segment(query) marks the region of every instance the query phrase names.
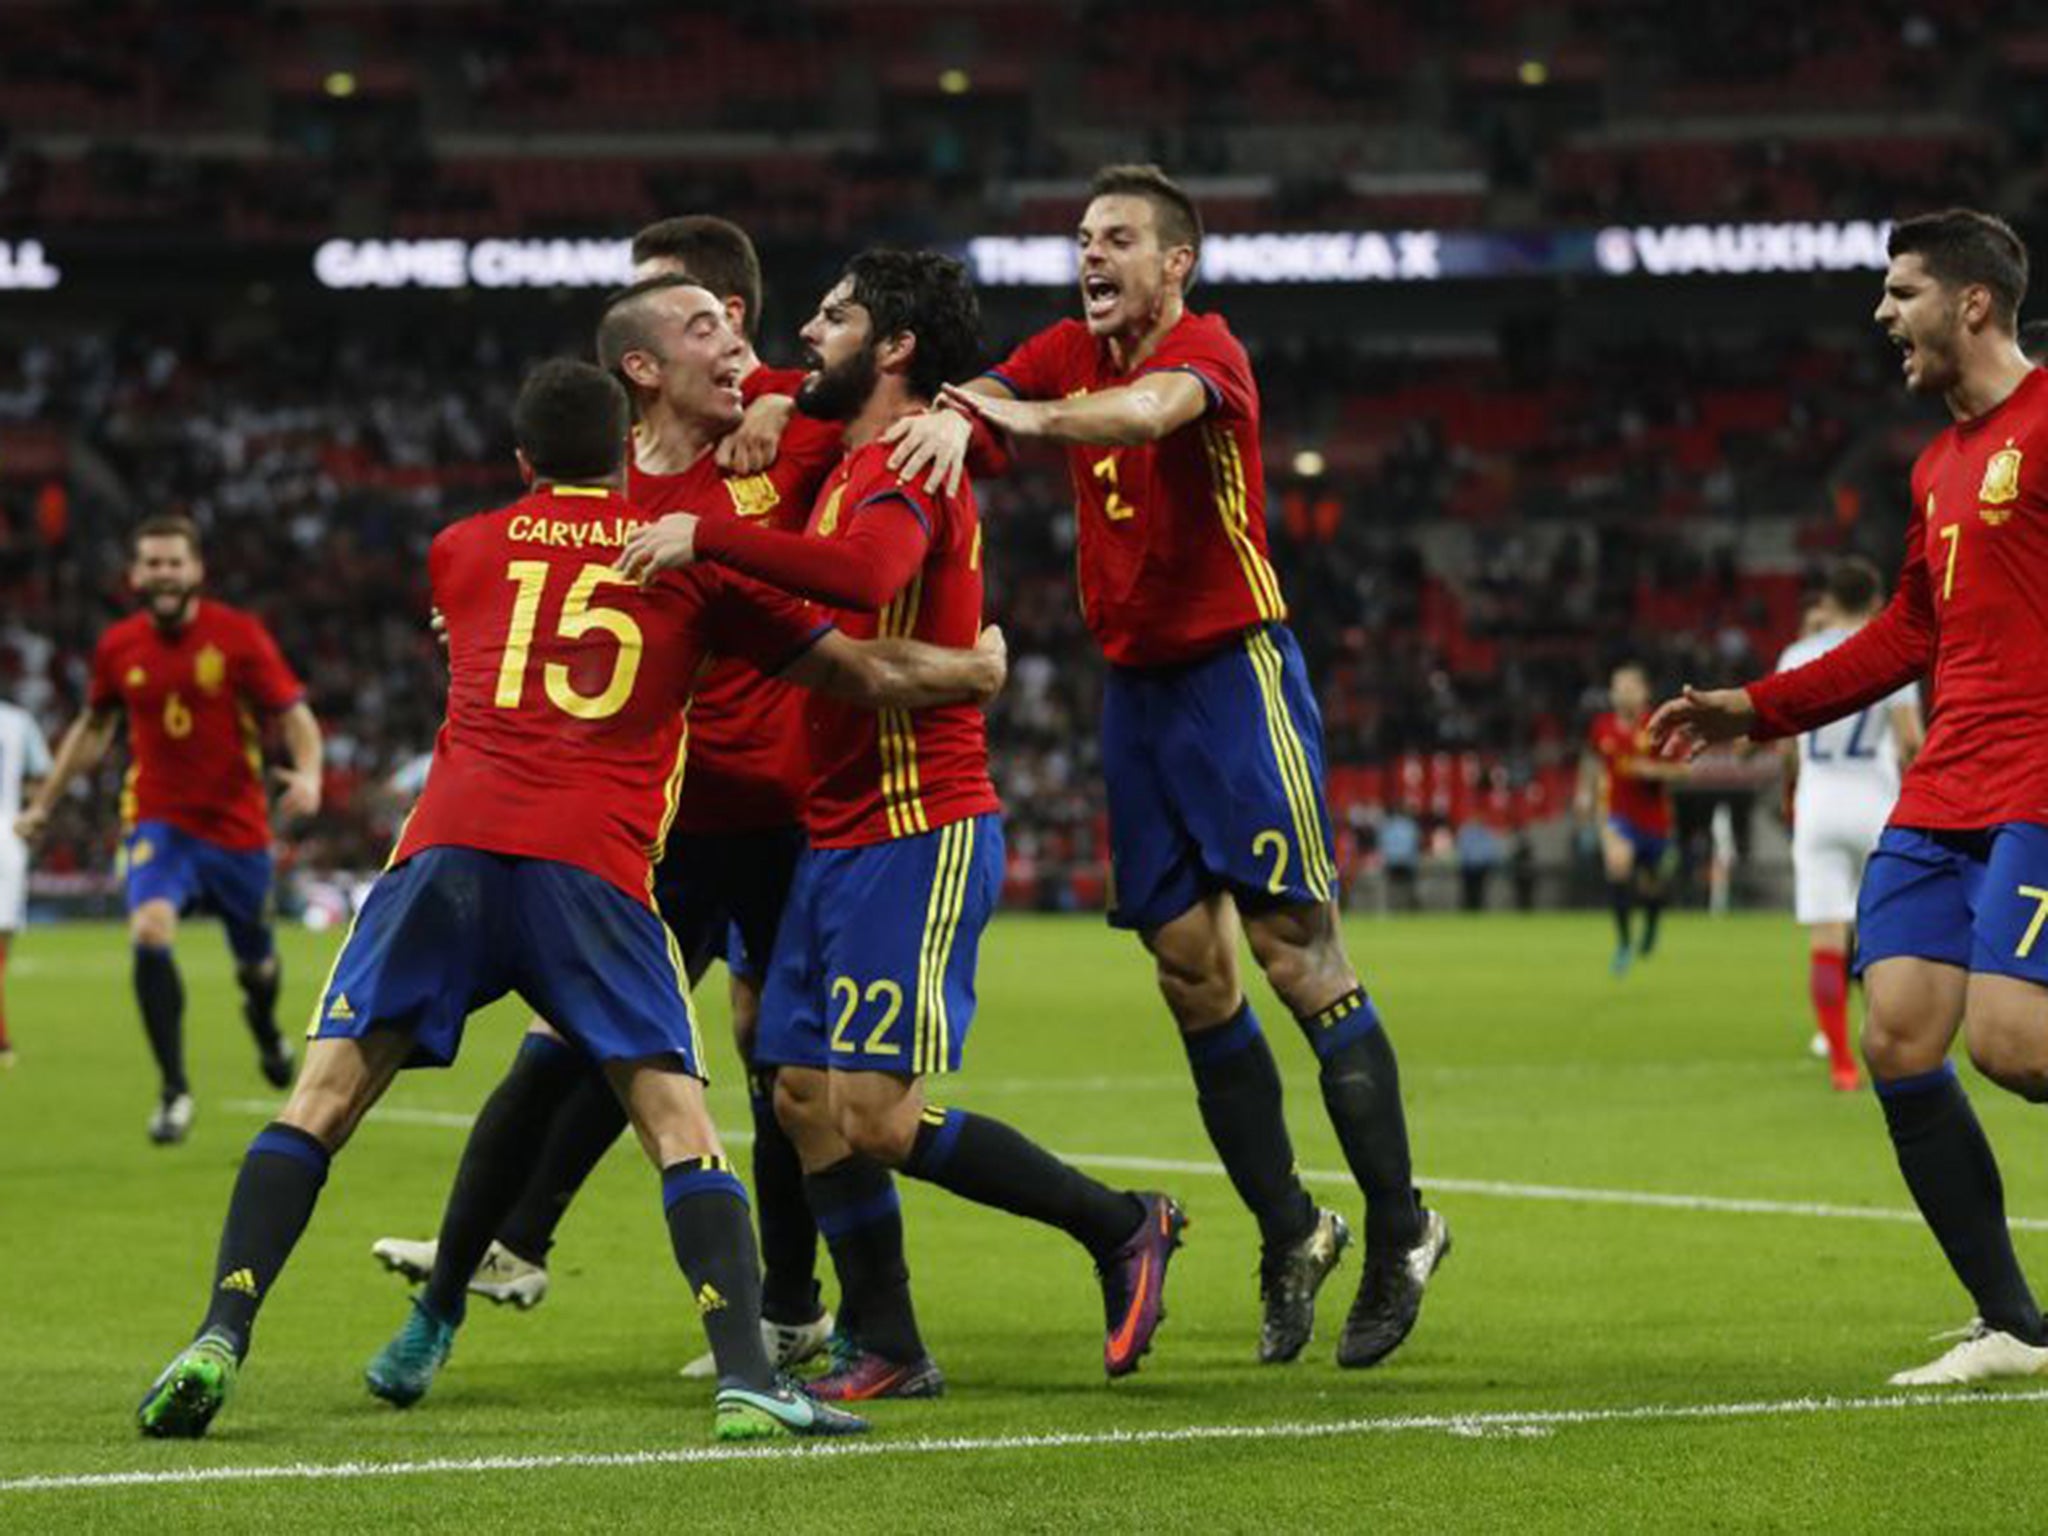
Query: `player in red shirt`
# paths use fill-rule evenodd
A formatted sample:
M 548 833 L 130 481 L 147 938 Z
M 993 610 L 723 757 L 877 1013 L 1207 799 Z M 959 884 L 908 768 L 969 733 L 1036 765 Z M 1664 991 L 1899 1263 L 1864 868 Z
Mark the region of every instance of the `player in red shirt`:
M 1648 742 L 1645 726 L 1652 697 L 1646 673 L 1639 663 L 1626 662 L 1615 668 L 1610 679 L 1610 711 L 1597 716 L 1590 726 L 1577 806 L 1582 820 L 1596 824 L 1618 939 L 1611 967 L 1616 976 L 1625 974 L 1637 952 L 1646 959 L 1654 951 L 1665 890 L 1665 865 L 1673 826 L 1669 782 L 1686 774 L 1685 766 L 1660 759 Z M 1638 904 L 1644 916 L 1639 951 L 1631 938 L 1631 917 Z
M 220 1244 L 211 1302 L 197 1337 L 156 1380 L 138 1412 L 147 1435 L 202 1435 L 233 1384 L 259 1309 L 307 1222 L 332 1158 L 402 1066 L 449 1064 L 470 1011 L 514 990 L 554 1024 L 533 1026 L 602 1063 L 661 1175 L 671 1239 L 720 1365 L 715 1427 L 720 1438 L 852 1432 L 865 1424 L 778 1385 L 759 1330 L 759 1273 L 744 1189 L 730 1171 L 704 1102 L 701 1051 L 676 941 L 655 912 L 654 869 L 684 770 L 689 693 L 707 657 L 721 651 L 873 708 L 920 708 L 988 696 L 1000 681 L 1000 654 L 852 642 L 785 597 L 719 571 L 687 572 L 643 589 L 610 563 L 643 517 L 619 493 L 629 405 L 617 381 L 592 365 L 562 360 L 534 370 L 514 406 L 515 437 L 532 492 L 510 507 L 462 520 L 439 534 L 428 556 L 435 604 L 446 620 L 450 662 L 448 710 L 424 793 L 342 947 L 321 995 L 304 1071 L 280 1117 L 256 1137 L 243 1164 Z M 461 1322 L 422 1305 L 371 1369 L 383 1395 L 404 1404 L 425 1393 Z
M 1943 398 L 1953 420 L 1914 463 L 1905 554 L 1896 591 L 1883 613 L 1814 661 L 1731 690 L 1687 690 L 1652 717 L 1652 739 L 1679 749 L 1748 735 L 1760 741 L 1792 736 L 1877 703 L 1931 671 L 1933 704 L 1923 746 L 1906 771 L 1890 820 L 1866 866 L 1857 909 L 1858 957 L 1867 1003 L 1862 1048 L 1908 1188 L 1978 1312 L 1968 1336 L 1930 1364 L 1891 1377 L 1899 1386 L 1957 1383 L 2048 1372 L 2048 1330 L 2011 1246 L 1996 1159 L 1947 1058 L 1959 1030 L 1978 1069 L 2030 1102 L 2048 1100 L 2048 696 L 2041 661 L 2048 653 L 2048 372 L 2031 365 L 2014 339 L 2028 271 L 2025 247 L 2003 221 L 1973 210 L 1950 210 L 1897 223 L 1877 321 L 1901 348 L 1907 388 Z
M 899 425 L 895 461 L 906 477 L 943 482 L 959 472 L 974 418 L 1013 438 L 1038 438 L 1064 446 L 1076 501 L 1082 612 L 1110 664 L 1103 714 L 1103 755 L 1110 821 L 1113 924 L 1136 930 L 1155 960 L 1161 992 L 1183 1036 L 1206 1129 L 1262 1234 L 1260 1360 L 1293 1360 L 1311 1336 L 1316 1293 L 1350 1242 L 1344 1219 L 1313 1204 L 1295 1171 L 1276 1066 L 1238 975 L 1239 932 L 1318 1054 L 1323 1100 L 1366 1200 L 1366 1270 L 1337 1348 L 1341 1365 L 1372 1366 L 1399 1346 L 1418 1317 L 1424 1285 L 1448 1247 L 1448 1228 L 1414 1191 L 1395 1053 L 1341 943 L 1331 829 L 1323 798 L 1321 720 L 1267 549 L 1258 393 L 1245 352 L 1220 317 L 1186 309 L 1202 236 L 1194 203 L 1155 166 L 1116 166 L 1099 173 L 1079 229 L 1081 319 L 1064 321 L 1031 338 L 980 380 L 945 392 L 946 411 Z
M 774 1114 L 770 1079 L 751 1068 L 759 989 L 804 836 L 800 824 L 806 770 L 796 689 L 734 660 L 718 660 L 696 685 L 690 716 L 690 761 L 656 883 L 663 919 L 677 936 L 693 986 L 716 957 L 728 962 L 735 1035 L 749 1075 L 754 1124 L 753 1173 L 765 1267 L 763 1318 L 778 1365 L 793 1366 L 824 1348 L 832 1324 L 815 1279 L 817 1233 L 803 1200 L 801 1164 Z M 762 295 L 758 260 L 744 232 L 724 220 L 690 216 L 650 225 L 635 237 L 638 281 L 608 303 L 596 343 L 601 364 L 627 382 L 636 418 L 626 491 L 637 508 L 658 513 L 678 509 L 800 527 L 818 485 L 840 456 L 837 433 L 829 424 L 805 421 L 789 427 L 764 470 L 746 475 L 723 466 L 730 442 L 748 431 L 731 394 L 794 389 L 793 371 L 765 369 L 747 337 Z M 525 1308 L 545 1296 L 552 1235 L 588 1175 L 625 1127 L 625 1115 L 599 1073 L 538 1049 L 520 1055 L 478 1116 L 435 1241 L 380 1237 L 371 1251 L 386 1267 L 427 1283 L 427 1299 L 451 1311 L 462 1288 Z M 708 1355 L 690 1369 L 709 1372 Z
M 279 719 L 292 766 L 272 771 L 282 788 L 277 808 L 282 818 L 308 818 L 320 807 L 323 741 L 302 689 L 263 623 L 253 615 L 199 595 L 204 576 L 198 528 L 184 516 L 156 516 L 137 527 L 129 578 L 145 609 L 106 630 L 95 649 L 87 708 L 64 734 L 49 773 L 15 829 L 33 843 L 72 780 L 101 761 L 125 716 L 132 757 L 122 793 L 123 854 L 135 992 L 161 1083 L 148 1134 L 157 1144 L 176 1144 L 187 1136 L 195 1112 L 183 1054 L 183 985 L 172 953 L 180 914 L 199 901 L 222 916 L 261 1070 L 273 1087 L 289 1085 L 294 1059 L 274 1020 L 282 973 L 273 941 L 271 835 L 261 747 L 264 718 Z
M 815 697 L 805 701 L 811 768 L 805 851 L 764 995 L 758 1054 L 777 1067 L 777 1104 L 802 1156 L 811 1208 L 831 1247 L 858 1352 L 812 1388 L 835 1400 L 936 1396 L 944 1381 L 921 1341 L 910 1300 L 891 1168 L 1067 1232 L 1095 1259 L 1106 1300 L 1105 1368 L 1114 1377 L 1135 1370 L 1162 1316 L 1163 1281 L 1184 1217 L 1166 1196 L 1109 1190 L 995 1119 L 927 1102 L 925 1078 L 958 1069 L 974 1009 L 975 956 L 1003 883 L 1000 806 L 988 775 L 984 717 L 970 706 L 866 715 Z M 980 522 L 970 486 L 929 494 L 888 469 L 883 431 L 897 419 L 926 409 L 943 382 L 971 368 L 978 354 L 978 308 L 961 264 L 936 254 L 873 250 L 856 258 L 801 334 L 817 365 L 798 398 L 805 414 L 842 423 L 847 455 L 826 483 L 804 534 L 725 519 L 664 518 L 629 541 L 622 566 L 644 574 L 693 560 L 746 572 L 820 601 L 848 634 L 912 637 L 947 646 L 978 633 L 983 595 Z

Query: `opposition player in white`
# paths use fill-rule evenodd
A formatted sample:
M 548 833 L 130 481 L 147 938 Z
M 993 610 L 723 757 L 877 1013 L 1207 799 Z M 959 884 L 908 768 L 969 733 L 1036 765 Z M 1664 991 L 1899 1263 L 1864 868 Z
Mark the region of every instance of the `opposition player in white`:
M 5 972 L 12 938 L 25 921 L 28 854 L 25 844 L 12 828 L 22 809 L 25 784 L 48 775 L 51 759 L 47 739 L 29 712 L 11 703 L 0 700 L 0 1068 L 13 1066 L 14 1054 L 7 1027 L 4 996 Z
M 1898 796 L 1902 771 L 1925 736 L 1916 684 L 1911 684 L 1857 712 L 1781 744 L 1792 792 L 1792 824 L 1796 919 L 1809 932 L 1809 993 L 1835 1088 L 1846 1093 L 1861 1086 L 1847 1022 L 1851 931 L 1865 863 L 1887 821 Z M 1836 563 L 1812 611 L 1819 627 L 1784 650 L 1779 671 L 1795 669 L 1840 644 L 1881 610 L 1885 595 L 1882 577 L 1873 564 L 1851 556 Z

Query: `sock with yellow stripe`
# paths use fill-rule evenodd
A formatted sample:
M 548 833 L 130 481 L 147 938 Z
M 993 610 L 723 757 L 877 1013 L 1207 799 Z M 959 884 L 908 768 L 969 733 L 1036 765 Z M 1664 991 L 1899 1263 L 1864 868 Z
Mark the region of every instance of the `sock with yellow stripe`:
M 1197 1090 L 1199 1111 L 1206 1131 L 1237 1193 L 1259 1225 L 1263 1245 L 1269 1249 L 1287 1248 L 1300 1241 L 1316 1224 L 1316 1208 L 1299 1179 L 1283 1109 L 1281 1077 L 1258 1019 L 1247 998 L 1236 1013 L 1219 1027 L 1181 1035 Z
M 1366 1236 L 1368 1253 L 1395 1253 L 1414 1245 L 1423 1229 L 1420 1205 L 1413 1188 L 1411 1160 L 1396 1058 L 1380 1019 L 1363 988 L 1355 988 L 1315 1013 L 1298 1019 L 1319 1059 L 1322 1097 L 1348 1163 L 1366 1198 Z
M 705 1156 L 667 1165 L 662 1171 L 663 1198 L 674 1254 L 688 1282 L 716 1364 L 720 1385 L 771 1390 L 775 1374 L 765 1350 L 760 1327 L 760 1270 L 746 1192 L 723 1156 Z
M 246 1152 L 223 1227 L 208 1310 L 199 1332 L 214 1331 L 231 1340 L 238 1356 L 246 1354 L 258 1310 L 307 1225 L 327 1175 L 331 1155 L 321 1141 L 297 1128 L 273 1121 L 255 1136 Z
M 865 1349 L 900 1365 L 922 1361 L 926 1352 L 912 1306 L 899 1198 L 888 1168 L 866 1156 L 854 1155 L 804 1177 L 806 1199 L 832 1256 L 840 1290 L 839 1325 Z
M 1144 1217 L 1144 1206 L 1133 1193 L 1113 1190 L 1071 1167 L 1011 1127 L 987 1116 L 931 1105 L 924 1110 L 904 1172 L 976 1202 L 1056 1227 L 1072 1236 L 1100 1261 L 1130 1237 Z

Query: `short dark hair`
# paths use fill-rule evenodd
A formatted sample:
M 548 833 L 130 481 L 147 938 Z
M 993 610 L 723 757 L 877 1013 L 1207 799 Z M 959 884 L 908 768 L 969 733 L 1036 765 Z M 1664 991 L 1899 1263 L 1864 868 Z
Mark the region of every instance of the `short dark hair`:
M 2017 339 L 2019 347 L 2029 360 L 2039 365 L 2048 365 L 2048 320 L 2038 320 L 2025 323 L 2019 328 Z
M 198 557 L 202 552 L 202 541 L 198 524 L 188 515 L 172 513 L 160 513 L 148 516 L 135 527 L 131 536 L 131 556 L 138 554 L 141 542 L 146 539 L 155 538 L 178 537 L 184 539 L 193 555 Z
M 729 220 L 709 215 L 689 215 L 664 219 L 643 227 L 632 239 L 631 258 L 635 265 L 658 258 L 679 261 L 688 275 L 723 301 L 738 297 L 744 304 L 744 333 L 750 340 L 756 331 L 763 303 L 763 284 L 759 256 L 747 232 Z
M 1105 196 L 1137 196 L 1149 201 L 1154 210 L 1156 227 L 1162 246 L 1187 245 L 1199 263 L 1203 233 L 1199 212 L 1190 196 L 1156 164 L 1113 164 L 1099 169 L 1090 183 L 1089 200 Z
M 691 275 L 661 274 L 641 280 L 606 296 L 595 342 L 600 366 L 626 385 L 621 369 L 624 356 L 632 350 L 652 350 L 654 335 L 651 307 L 643 301 L 655 294 L 680 287 L 708 287 Z
M 1975 209 L 1955 208 L 1902 220 L 1893 226 L 1886 246 L 1890 257 L 1919 254 L 1932 277 L 1944 287 L 1984 286 L 1993 298 L 1993 320 L 2002 331 L 2013 332 L 2028 287 L 2029 265 L 2026 247 L 2009 224 L 1995 216 Z
M 1824 587 L 1826 597 L 1845 613 L 1860 614 L 1873 610 L 1884 596 L 1885 586 L 1882 574 L 1872 562 L 1859 556 L 1849 556 L 1836 561 L 1828 570 Z
M 567 482 L 602 480 L 615 474 L 622 462 L 631 418 L 625 390 L 612 375 L 589 363 L 569 358 L 554 358 L 538 364 L 527 374 L 513 407 L 512 419 L 515 442 L 539 479 Z
M 973 373 L 983 359 L 978 299 L 962 262 L 935 252 L 872 248 L 854 257 L 845 270 L 852 301 L 868 311 L 874 345 L 907 332 L 917 339 L 907 382 L 918 397 L 929 400 L 936 396 L 942 383 L 962 381 Z

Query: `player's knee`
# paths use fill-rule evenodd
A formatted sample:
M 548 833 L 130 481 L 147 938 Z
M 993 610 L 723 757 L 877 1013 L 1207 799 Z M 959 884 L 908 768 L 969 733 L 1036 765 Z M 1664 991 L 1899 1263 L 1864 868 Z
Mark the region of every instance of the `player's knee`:
M 1966 1022 L 1965 1033 L 1970 1059 L 1981 1073 L 2008 1090 L 2036 1102 L 2048 1101 L 2048 1030 L 2042 1029 L 2040 1019 L 2007 1011 L 1993 1009 L 1973 1013 Z
M 885 1105 L 846 1101 L 835 1106 L 836 1126 L 840 1136 L 854 1152 L 892 1167 L 900 1167 L 908 1160 L 915 1140 L 917 1121 L 915 1106 L 901 1103 Z
M 786 1067 L 775 1074 L 773 1088 L 776 1118 L 782 1129 L 794 1139 L 829 1124 L 829 1107 L 822 1074 Z
M 1946 1056 L 1946 1040 L 1930 1039 L 1925 1031 L 1905 1027 L 1873 1006 L 1866 1020 L 1860 1041 L 1863 1058 L 1873 1078 L 1882 1082 L 1917 1076 L 1938 1069 Z
M 1154 957 L 1159 990 L 1183 1032 L 1208 1028 L 1228 1018 L 1238 1005 L 1241 989 L 1232 953 L 1219 945 L 1207 931 L 1175 932 L 1169 928 L 1147 938 Z
M 1253 954 L 1274 992 L 1298 1014 L 1325 1004 L 1331 997 L 1356 985 L 1332 916 L 1325 907 L 1290 913 L 1280 922 L 1261 920 L 1246 924 Z
M 177 925 L 176 911 L 167 902 L 151 901 L 138 906 L 130 915 L 129 925 L 132 942 L 140 946 L 155 948 L 169 948 L 175 940 Z

